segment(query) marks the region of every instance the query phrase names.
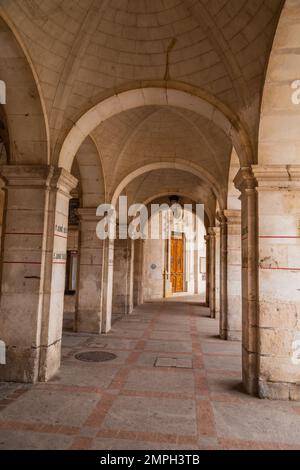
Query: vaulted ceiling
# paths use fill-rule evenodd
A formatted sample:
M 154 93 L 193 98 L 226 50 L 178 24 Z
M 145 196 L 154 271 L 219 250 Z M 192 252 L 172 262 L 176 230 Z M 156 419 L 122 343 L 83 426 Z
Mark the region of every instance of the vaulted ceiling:
M 171 0 L 0 0 L 0 11 L 4 21 L 0 29 L 2 45 L 0 67 L 11 77 L 17 70 L 19 77 L 26 56 L 35 77 L 49 128 L 49 161 L 57 162 L 63 140 L 79 117 L 97 103 L 117 90 L 138 87 L 141 83 L 186 84 L 200 90 L 227 107 L 246 130 L 254 152 L 256 148 L 261 99 L 268 59 L 282 6 L 283 0 Z M 98 153 L 103 171 L 103 187 L 100 191 L 110 195 L 123 178 L 138 167 L 154 162 L 175 162 L 181 160 L 203 169 L 217 181 L 221 192 L 227 191 L 232 141 L 215 124 L 193 112 L 169 106 L 142 106 L 119 114 L 99 124 L 90 135 L 94 152 Z M 37 112 L 23 98 L 21 102 L 27 121 L 36 119 Z M 83 148 L 77 160 L 82 166 L 89 153 L 90 145 Z M 11 42 L 12 33 L 26 54 L 22 58 Z M 35 160 L 36 137 L 28 152 L 30 162 Z M 82 171 L 88 181 L 87 168 Z M 96 187 L 102 177 L 94 179 Z
M 1 0 L 1 11 L 26 48 L 38 77 L 52 128 L 57 130 L 51 135 L 54 140 L 85 110 L 95 103 L 106 90 L 137 80 L 174 80 L 186 82 L 209 92 L 225 103 L 243 119 L 251 137 L 255 142 L 260 100 L 266 66 L 283 0 L 63 0 Z

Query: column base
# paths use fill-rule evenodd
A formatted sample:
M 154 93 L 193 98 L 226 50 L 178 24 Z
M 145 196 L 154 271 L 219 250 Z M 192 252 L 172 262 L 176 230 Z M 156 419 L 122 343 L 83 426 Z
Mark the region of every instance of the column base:
M 115 294 L 112 314 L 115 315 L 128 315 L 132 313 L 133 309 L 133 305 L 131 299 L 126 298 L 126 296 L 120 295 Z
M 33 348 L 24 348 L 8 346 L 6 348 L 6 365 L 0 365 L 0 381 L 8 382 L 31 383 L 35 383 L 39 381 L 44 382 L 48 381 L 58 370 L 60 366 L 61 350 L 61 342 L 60 340 L 48 347 Z
M 46 382 L 52 378 L 58 371 L 60 367 L 61 361 L 61 338 L 54 343 L 46 347 L 40 346 L 40 358 L 39 375 L 38 380 L 42 382 Z
M 265 399 L 276 400 L 281 400 L 300 401 L 300 383 L 272 382 L 267 381 L 259 380 L 258 387 L 258 394 L 259 398 Z
M 101 332 L 101 324 L 100 315 L 95 312 L 96 311 L 84 310 L 79 310 L 76 314 L 75 327 L 75 331 L 79 333 L 85 333 L 100 334 Z
M 220 334 L 220 338 L 224 340 L 231 341 L 240 342 L 242 339 L 242 332 L 237 330 L 238 331 L 232 330 L 221 330 Z

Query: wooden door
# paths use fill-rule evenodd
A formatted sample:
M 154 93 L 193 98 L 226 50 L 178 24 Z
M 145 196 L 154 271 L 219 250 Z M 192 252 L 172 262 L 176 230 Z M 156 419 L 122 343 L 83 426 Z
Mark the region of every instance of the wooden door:
M 171 274 L 172 292 L 183 292 L 184 278 L 184 271 L 183 266 L 184 268 L 183 247 L 184 247 L 183 238 L 175 238 L 171 237 Z

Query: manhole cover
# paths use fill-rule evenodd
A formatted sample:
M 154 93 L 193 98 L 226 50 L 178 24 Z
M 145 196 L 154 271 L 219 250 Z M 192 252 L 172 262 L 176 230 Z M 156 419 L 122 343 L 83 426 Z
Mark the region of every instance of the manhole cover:
M 109 352 L 103 351 L 89 351 L 85 352 L 77 353 L 75 356 L 76 359 L 81 361 L 92 362 L 104 362 L 113 360 L 117 358 L 118 357 L 114 354 Z

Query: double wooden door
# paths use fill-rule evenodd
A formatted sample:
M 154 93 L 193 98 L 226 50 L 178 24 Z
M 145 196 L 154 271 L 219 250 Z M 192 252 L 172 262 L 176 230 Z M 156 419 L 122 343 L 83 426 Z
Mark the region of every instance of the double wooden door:
M 183 292 L 184 280 L 184 242 L 183 238 L 179 238 L 171 237 L 171 274 L 172 292 L 176 293 L 177 292 Z

